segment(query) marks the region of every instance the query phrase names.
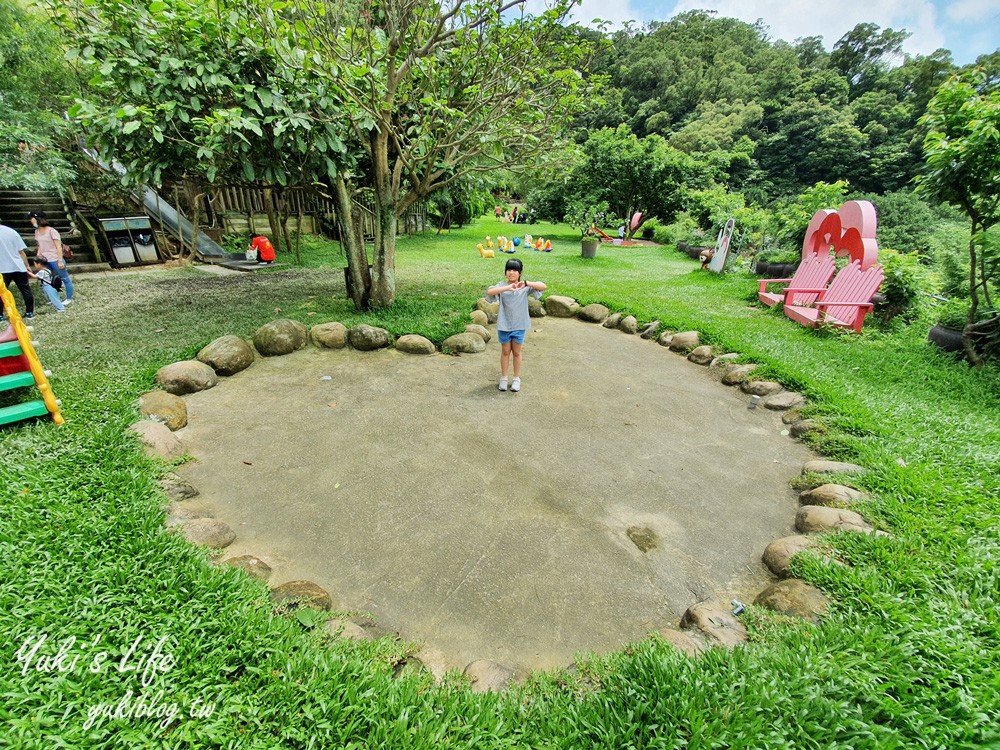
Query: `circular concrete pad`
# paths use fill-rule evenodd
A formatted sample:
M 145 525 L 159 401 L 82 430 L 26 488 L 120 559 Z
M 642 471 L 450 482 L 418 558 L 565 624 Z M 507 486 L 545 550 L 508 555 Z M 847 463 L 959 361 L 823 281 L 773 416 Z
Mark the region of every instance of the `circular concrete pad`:
M 769 541 L 792 533 L 797 501 L 787 482 L 812 455 L 781 432 L 780 415 L 746 408 L 748 397 L 719 383 L 708 371 L 654 343 L 582 322 L 547 318 L 538 322 L 525 341 L 523 392 L 497 392 L 499 344 L 493 338 L 485 354 L 419 357 L 394 351 L 308 350 L 262 361 L 208 391 L 188 396 L 189 424 L 180 434 L 196 461 L 179 469 L 202 493 L 200 500 L 238 532 L 231 554 L 257 554 L 274 568 L 273 582 L 308 578 L 331 593 L 334 610 L 371 611 L 381 629 L 441 649 L 458 669 L 474 659 L 491 659 L 520 669 L 565 666 L 579 652 L 613 650 L 660 627 L 675 625 L 687 606 L 710 596 L 751 598 L 771 580 L 758 560 Z

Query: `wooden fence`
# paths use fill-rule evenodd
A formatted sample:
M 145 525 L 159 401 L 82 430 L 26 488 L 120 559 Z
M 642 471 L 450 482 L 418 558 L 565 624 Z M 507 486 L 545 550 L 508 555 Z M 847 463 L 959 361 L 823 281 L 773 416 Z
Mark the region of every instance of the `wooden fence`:
M 262 223 L 266 226 L 265 192 L 262 188 L 238 186 L 231 186 L 215 189 L 208 200 L 223 233 L 249 233 Z M 290 222 L 295 222 L 299 216 L 303 217 L 303 231 L 326 234 L 336 237 L 336 208 L 332 199 L 315 190 L 307 188 L 291 188 L 283 191 L 282 196 Z M 361 193 L 355 201 L 366 241 L 371 241 L 375 234 L 375 219 L 374 202 L 369 194 Z M 427 227 L 426 205 L 421 202 L 413 206 L 399 221 L 399 232 L 409 234 L 420 232 Z

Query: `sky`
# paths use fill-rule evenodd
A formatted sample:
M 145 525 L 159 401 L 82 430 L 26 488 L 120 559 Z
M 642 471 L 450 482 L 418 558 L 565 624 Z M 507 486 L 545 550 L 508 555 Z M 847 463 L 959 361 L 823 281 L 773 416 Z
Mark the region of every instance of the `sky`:
M 954 61 L 960 65 L 973 62 L 978 55 L 995 51 L 1000 47 L 1000 0 L 847 0 L 818 2 L 813 0 L 668 0 L 584 0 L 574 15 L 577 21 L 586 25 L 596 17 L 617 25 L 629 19 L 641 21 L 665 21 L 678 13 L 695 9 L 715 10 L 720 17 L 734 17 L 752 24 L 761 18 L 768 28 L 771 40 L 781 39 L 791 42 L 800 37 L 821 36 L 827 50 L 858 23 L 871 22 L 882 28 L 904 29 L 912 34 L 903 45 L 903 51 L 911 55 L 929 54 L 942 47 L 951 51 Z M 529 0 L 528 8 L 541 0 Z

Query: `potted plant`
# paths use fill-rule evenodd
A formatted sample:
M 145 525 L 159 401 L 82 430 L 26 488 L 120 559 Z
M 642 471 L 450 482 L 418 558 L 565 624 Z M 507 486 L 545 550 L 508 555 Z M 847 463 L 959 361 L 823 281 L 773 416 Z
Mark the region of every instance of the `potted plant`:
M 595 204 L 586 203 L 579 201 L 570 203 L 563 220 L 581 230 L 581 255 L 585 258 L 595 258 L 600 239 L 599 224 L 606 222 L 610 217 L 608 204 L 605 200 Z
M 974 350 L 977 356 L 995 356 L 1000 347 L 1000 318 L 994 310 L 978 308 L 973 324 L 968 323 L 970 299 L 954 299 L 944 303 L 939 307 L 935 325 L 929 330 L 927 339 L 943 350 L 949 352 L 960 352 L 964 350 L 963 338 L 967 333 L 973 341 Z

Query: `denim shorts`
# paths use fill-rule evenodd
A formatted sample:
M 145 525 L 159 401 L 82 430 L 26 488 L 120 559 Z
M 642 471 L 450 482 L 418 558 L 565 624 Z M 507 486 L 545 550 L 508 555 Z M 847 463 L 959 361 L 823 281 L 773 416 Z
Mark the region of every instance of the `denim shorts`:
M 499 342 L 503 345 L 512 341 L 523 345 L 526 331 L 524 330 L 518 330 L 510 331 L 498 330 L 497 333 Z

